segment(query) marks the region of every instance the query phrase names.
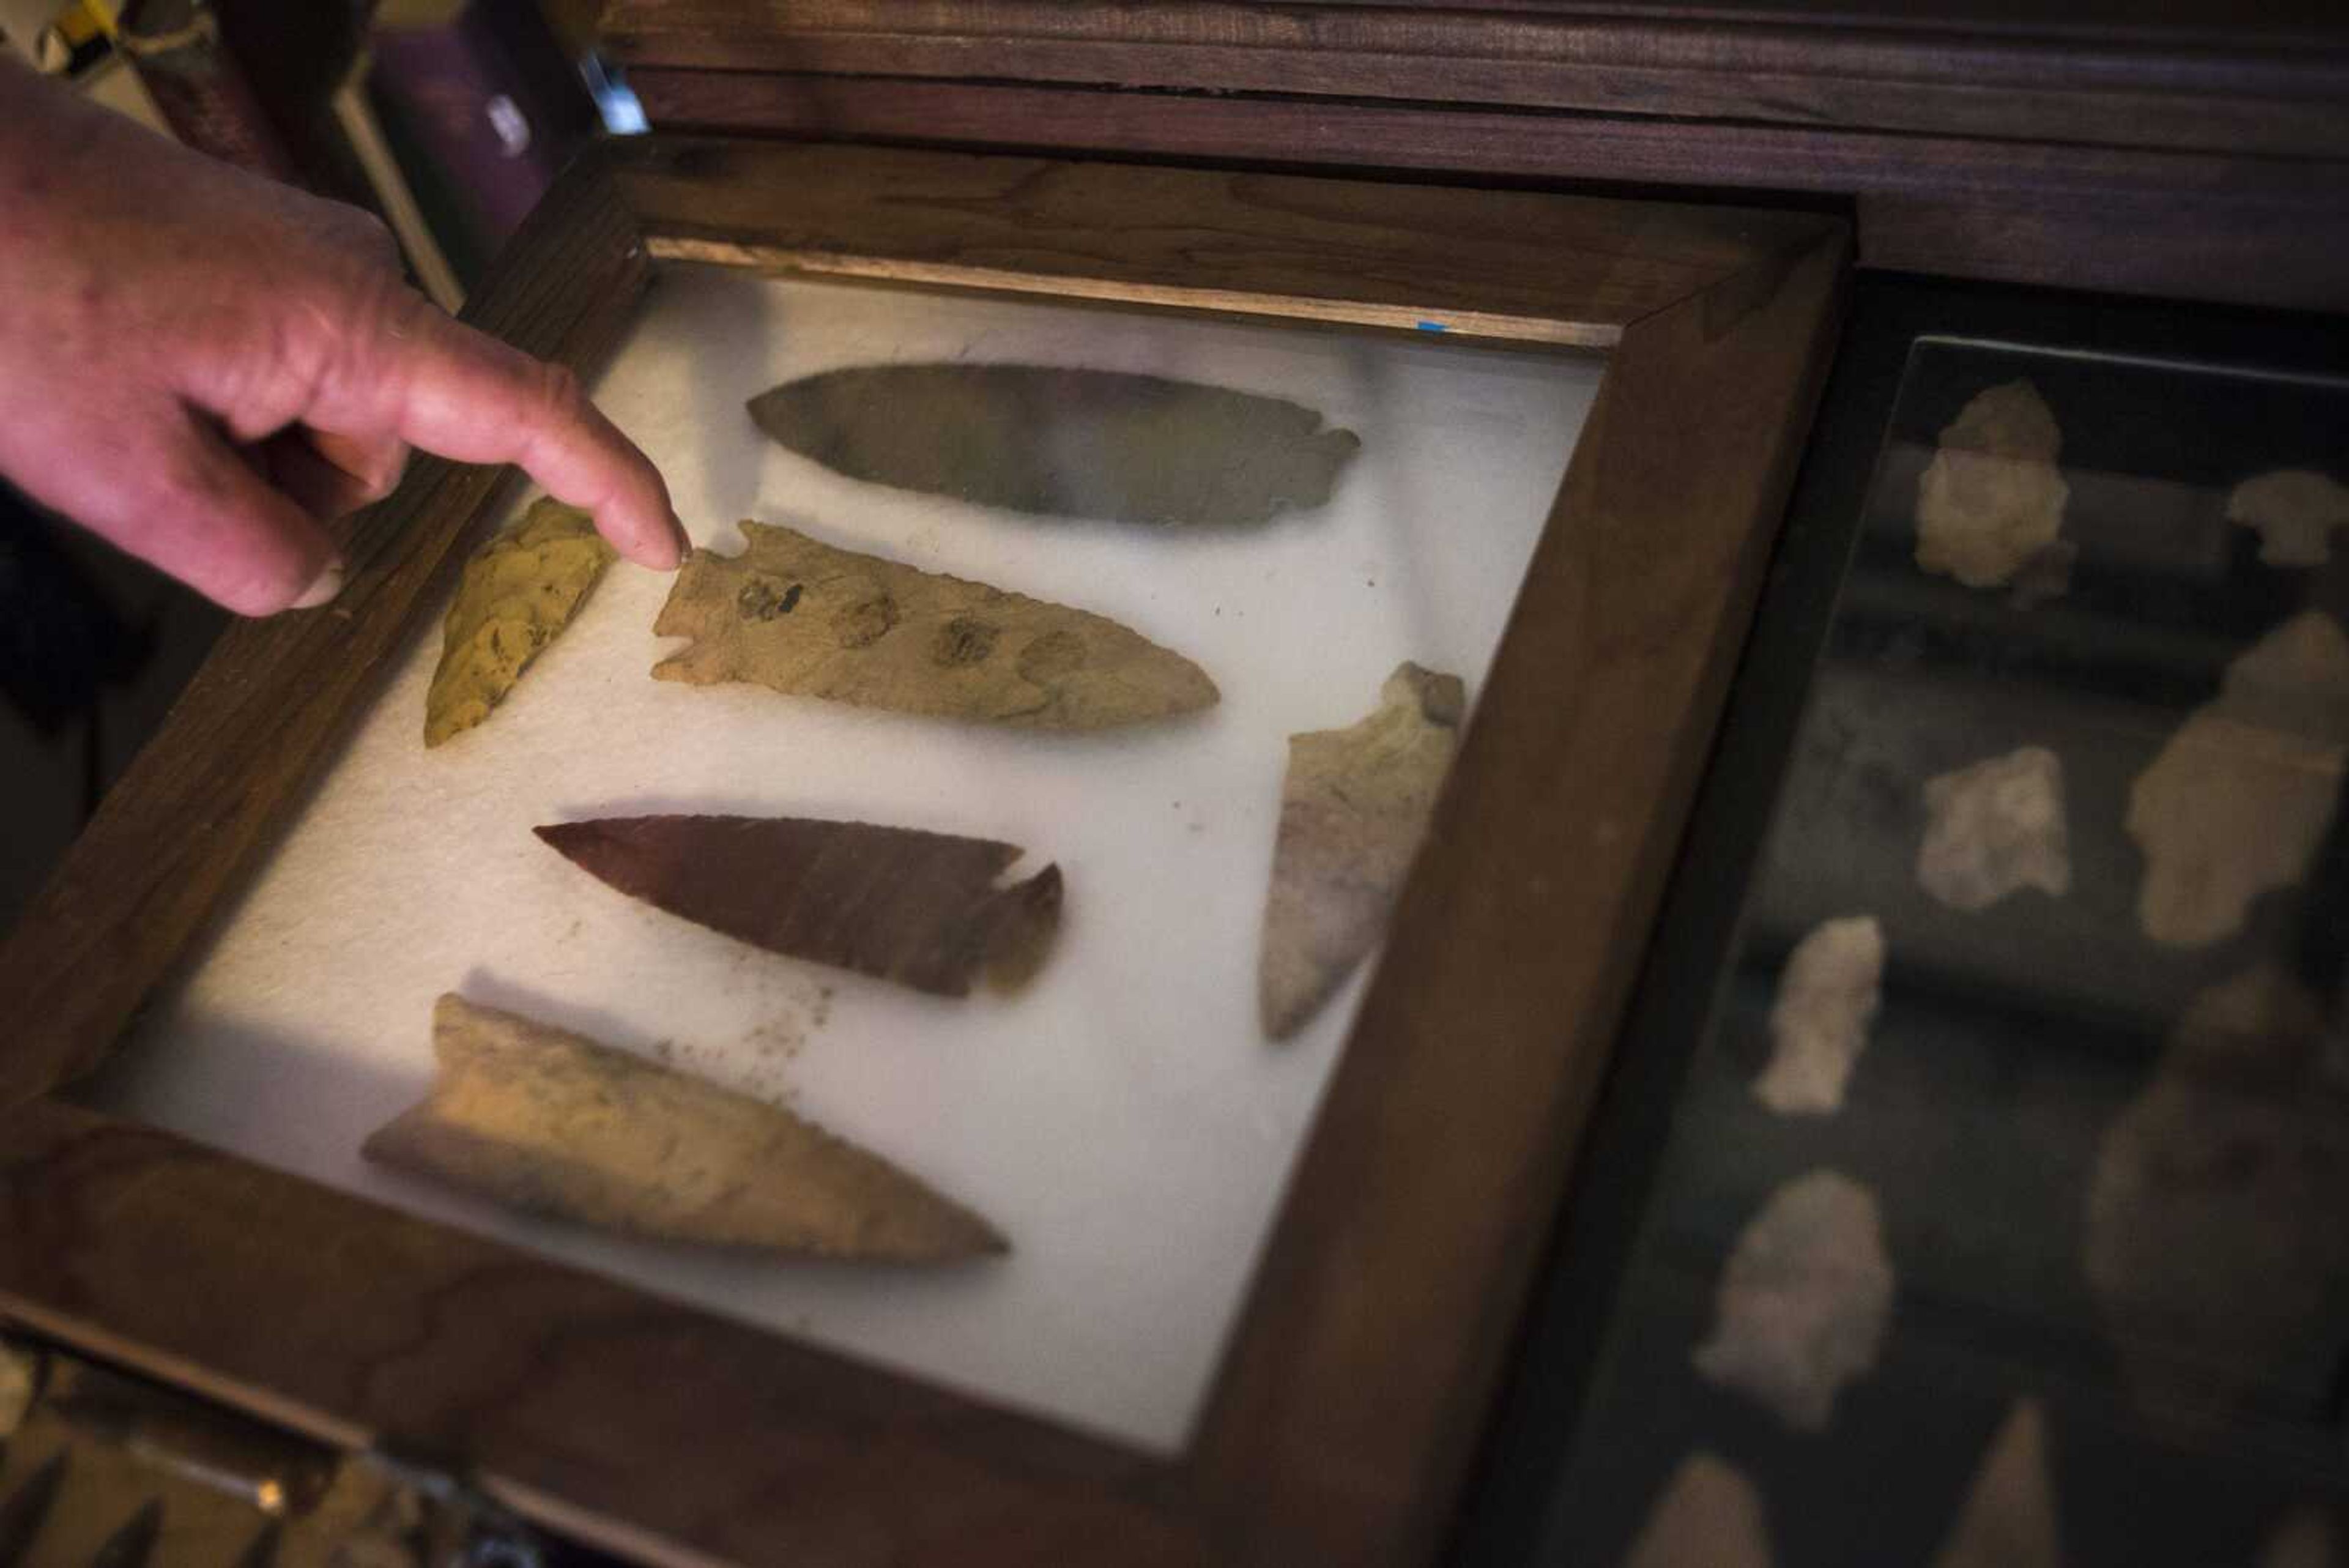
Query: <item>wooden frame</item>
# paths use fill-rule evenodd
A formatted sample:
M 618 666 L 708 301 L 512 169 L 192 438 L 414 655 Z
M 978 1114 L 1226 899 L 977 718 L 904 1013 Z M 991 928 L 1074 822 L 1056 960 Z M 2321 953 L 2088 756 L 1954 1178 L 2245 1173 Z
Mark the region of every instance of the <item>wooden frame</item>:
M 78 1346 L 162 1374 L 341 1443 L 382 1443 L 471 1475 L 526 1514 L 665 1563 L 1420 1563 L 1438 1552 L 1681 837 L 1832 343 L 1847 246 L 1841 223 L 1810 215 L 1036 160 L 657 138 L 599 152 L 572 171 L 478 292 L 470 317 L 530 349 L 585 369 L 614 344 L 660 256 L 1388 327 L 1435 321 L 1474 336 L 1602 347 L 1612 356 L 1380 965 L 1187 1450 L 1166 1461 L 808 1348 L 77 1106 L 51 1093 L 101 1059 L 150 991 L 257 864 L 473 533 L 497 510 L 500 474 L 428 462 L 355 527 L 352 584 L 334 608 L 234 627 L 0 956 L 9 1021 L 1 1054 L 0 1313 Z
M 1451 175 L 1789 192 L 1850 203 L 1863 267 L 2333 311 L 2349 308 L 2349 279 L 2333 262 L 2349 237 L 2349 12 L 2311 0 L 2180 0 L 2158 7 L 2091 0 L 2054 7 L 1998 0 L 1441 0 L 1415 5 L 1312 0 L 607 0 L 600 34 L 657 126 L 678 130 L 881 139 L 997 148 L 1439 171 Z
M 2342 54 L 2349 35 L 2336 8 L 2302 0 L 2175 0 L 2158 10 L 2105 0 L 2061 8 L 1952 0 L 1829 4 L 1751 0 L 1690 5 L 1672 0 L 1493 0 L 1411 5 L 1340 0 L 1101 0 L 1081 6 L 1026 0 L 606 0 L 597 25 L 604 49 L 631 67 L 724 73 L 740 82 L 816 76 L 1007 81 L 1450 104 L 2045 142 L 2228 151 L 2273 157 L 2336 157 L 2349 129 Z

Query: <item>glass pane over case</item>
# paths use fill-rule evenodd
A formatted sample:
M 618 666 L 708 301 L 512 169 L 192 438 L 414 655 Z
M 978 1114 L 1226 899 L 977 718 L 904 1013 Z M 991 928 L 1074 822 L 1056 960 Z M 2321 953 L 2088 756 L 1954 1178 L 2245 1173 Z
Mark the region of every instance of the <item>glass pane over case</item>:
M 428 751 L 420 737 L 442 627 L 431 617 L 280 850 L 92 1096 L 106 1107 L 387 1203 L 486 1232 L 815 1343 L 1157 1449 L 1183 1439 L 1364 984 L 1366 963 L 1287 1041 L 1270 1043 L 1259 1015 L 1258 965 L 1291 735 L 1357 725 L 1403 660 L 1462 679 L 1472 704 L 1601 376 L 1599 358 L 680 268 L 667 269 L 595 396 L 661 466 L 697 544 L 730 557 L 746 547 L 738 519 L 787 525 L 821 543 L 1099 614 L 1197 664 L 1220 694 L 1205 709 L 1089 733 L 964 722 L 788 694 L 745 680 L 700 684 L 647 678 L 681 643 L 654 633 L 670 580 L 619 564 L 487 721 Z M 433 1075 L 435 997 L 448 992 L 584 1035 L 818 1122 L 984 1218 L 1010 1251 L 941 1267 L 818 1262 L 630 1240 L 523 1213 L 360 1158 L 361 1142 L 420 1099 Z M 1065 892 L 1042 968 L 1017 992 L 952 998 L 756 948 L 624 894 L 533 836 L 538 826 L 662 814 L 810 817 L 916 828 L 1020 846 L 1014 880 L 1057 865 Z M 1359 438 L 1325 504 L 1309 496 L 1266 520 L 1106 521 L 1123 495 L 1183 487 L 1191 465 L 1249 486 L 1230 453 L 1276 414 L 1264 403 L 1183 429 L 1050 378 L 984 407 L 973 448 L 974 418 L 909 382 L 855 410 L 866 447 L 800 425 L 792 450 L 754 426 L 745 401 L 776 385 L 854 367 L 1072 368 L 1175 379 L 1300 406 Z M 876 482 L 1018 449 L 1033 468 L 968 487 L 1031 512 Z M 719 606 L 754 620 L 819 602 L 814 576 Z M 703 873 L 696 896 L 762 874 L 750 862 Z M 1115 467 L 1134 441 L 1157 442 L 1140 477 Z M 983 627 L 936 648 L 982 659 Z
M 1578 1427 L 1557 1516 L 1579 1562 L 1641 1563 L 2339 1563 L 2349 1387 L 2349 826 L 2339 808 L 2349 736 L 2349 386 L 2230 369 L 1928 337 L 1909 356 L 1738 942 L 1681 1097 Z

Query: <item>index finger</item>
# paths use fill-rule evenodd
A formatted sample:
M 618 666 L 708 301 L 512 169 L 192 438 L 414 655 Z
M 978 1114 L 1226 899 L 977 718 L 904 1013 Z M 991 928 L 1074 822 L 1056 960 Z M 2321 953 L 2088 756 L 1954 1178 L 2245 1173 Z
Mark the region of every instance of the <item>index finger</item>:
M 575 375 L 564 366 L 545 363 L 451 318 L 418 295 L 409 307 L 391 312 L 376 348 L 381 374 L 397 400 L 391 421 L 400 437 L 417 448 L 460 462 L 518 464 L 557 500 L 590 511 L 604 536 L 628 559 L 662 571 L 677 566 L 687 542 L 657 470 L 587 399 Z

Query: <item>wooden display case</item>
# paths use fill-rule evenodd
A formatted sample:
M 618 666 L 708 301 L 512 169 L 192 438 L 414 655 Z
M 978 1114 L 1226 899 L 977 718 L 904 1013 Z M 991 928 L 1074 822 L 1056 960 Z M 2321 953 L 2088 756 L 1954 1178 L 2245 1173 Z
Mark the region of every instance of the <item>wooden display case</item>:
M 1604 354 L 1605 377 L 1528 567 L 1444 796 L 1195 1422 L 1171 1455 L 1080 1432 L 370 1203 L 76 1103 L 69 1095 L 262 867 L 508 491 L 507 474 L 420 462 L 397 495 L 357 520 L 350 588 L 332 608 L 236 627 L 90 827 L 0 961 L 13 1019 L 0 1069 L 0 1309 L 19 1324 L 336 1441 L 429 1457 L 525 1514 L 626 1553 L 670 1562 L 1422 1562 L 1437 1552 L 1672 861 L 1832 344 L 1848 241 L 1835 218 L 1725 207 L 1031 159 L 658 137 L 602 151 L 570 171 L 468 311 L 481 326 L 586 375 L 628 330 L 641 294 L 666 268 L 691 264 L 1133 306 Z

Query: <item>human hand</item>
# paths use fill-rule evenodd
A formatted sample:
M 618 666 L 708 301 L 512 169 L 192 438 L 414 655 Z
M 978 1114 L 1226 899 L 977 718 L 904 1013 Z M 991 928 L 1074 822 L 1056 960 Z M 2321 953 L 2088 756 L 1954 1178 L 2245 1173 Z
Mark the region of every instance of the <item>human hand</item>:
M 0 471 L 26 493 L 233 609 L 251 616 L 326 603 L 341 587 L 343 565 L 322 524 L 389 493 L 412 446 L 461 462 L 518 463 L 556 498 L 593 512 L 600 531 L 628 558 L 660 570 L 676 566 L 684 540 L 657 471 L 587 400 L 573 376 L 459 324 L 404 285 L 392 236 L 370 215 L 264 180 L 176 146 L 0 57 Z

